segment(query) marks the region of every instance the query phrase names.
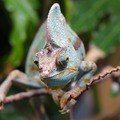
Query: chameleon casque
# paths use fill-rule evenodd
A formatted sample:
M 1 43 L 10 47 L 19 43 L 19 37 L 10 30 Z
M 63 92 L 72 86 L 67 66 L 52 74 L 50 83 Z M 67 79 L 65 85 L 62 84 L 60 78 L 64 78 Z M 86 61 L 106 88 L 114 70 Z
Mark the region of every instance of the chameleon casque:
M 50 91 L 55 102 L 59 104 L 61 108 L 61 112 L 64 113 L 64 112 L 68 112 L 71 107 L 75 104 L 76 100 L 76 99 L 79 95 L 80 91 L 85 88 L 90 79 L 93 75 L 97 68 L 95 63 L 91 61 L 84 61 L 85 55 L 84 45 L 80 39 L 76 34 L 70 27 L 66 22 L 64 17 L 61 12 L 59 4 L 55 3 L 51 8 L 48 15 L 46 22 L 41 26 L 30 48 L 27 59 L 26 64 L 26 74 L 23 73 L 18 70 L 15 70 L 10 73 L 7 78 L 2 84 L 0 87 L 0 102 L 3 102 L 6 95 L 12 84 L 12 83 L 16 82 L 16 83 L 24 85 L 28 87 L 40 89 L 40 88 L 45 87 Z M 76 84 L 68 90 L 68 89 L 73 81 L 76 81 Z

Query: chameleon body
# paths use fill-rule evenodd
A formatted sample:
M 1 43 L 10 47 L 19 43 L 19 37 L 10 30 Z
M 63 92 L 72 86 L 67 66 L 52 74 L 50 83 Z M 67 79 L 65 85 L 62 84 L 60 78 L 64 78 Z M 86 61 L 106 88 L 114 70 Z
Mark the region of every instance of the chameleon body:
M 78 36 L 76 34 L 70 27 L 66 22 L 64 19 L 64 16 L 60 13 L 60 9 L 58 5 L 57 8 L 56 12 L 57 14 L 53 13 L 55 8 L 56 4 L 51 8 L 51 13 L 49 13 L 50 18 L 49 19 L 57 17 L 57 15 L 58 13 L 58 17 L 62 16 L 61 17 L 62 21 L 65 26 L 66 31 L 62 30 L 64 32 L 62 33 L 61 32 L 61 28 L 60 27 L 62 23 L 56 28 L 54 28 L 50 27 L 53 26 L 57 27 L 56 26 L 58 25 L 53 25 L 52 24 L 56 23 L 57 22 L 56 19 L 52 19 L 50 22 L 52 23 L 48 23 L 48 21 L 43 24 L 39 30 L 35 38 L 29 51 L 28 58 L 27 56 L 26 68 L 26 72 L 29 76 L 34 77 L 39 79 L 39 72 L 36 65 L 34 64 L 32 59 L 34 55 L 34 58 L 34 60 L 38 60 L 39 58 L 35 58 L 36 57 L 37 57 L 37 53 L 35 57 L 34 54 L 41 49 L 45 49 L 47 48 L 46 46 L 50 43 L 49 40 L 50 38 L 48 38 L 47 33 L 48 32 L 49 34 L 49 31 L 47 31 L 47 23 L 52 25 L 49 27 L 55 31 L 56 31 L 62 34 L 60 35 L 58 36 L 57 34 L 53 32 L 53 35 L 53 36 L 57 38 L 53 38 L 57 41 L 50 41 L 53 42 L 57 42 L 58 40 L 58 43 L 50 44 L 53 50 L 53 51 L 57 50 L 57 46 L 59 48 L 58 52 L 56 51 L 58 54 L 63 51 L 63 52 L 65 51 L 67 52 L 63 54 L 63 57 L 68 57 L 65 55 L 70 54 L 68 55 L 69 57 L 71 53 L 72 54 L 74 55 L 70 57 L 72 58 L 73 57 L 73 60 L 71 58 L 71 61 L 72 64 L 72 60 L 73 62 L 75 58 L 75 55 L 76 53 L 78 57 L 78 59 L 82 60 L 80 61 L 84 60 L 85 54 L 84 46 L 82 42 Z M 67 84 L 70 80 L 72 75 L 67 75 L 67 72 L 62 71 L 62 73 L 61 75 L 59 72 L 58 76 L 68 76 L 68 79 L 62 80 L 66 77 L 58 77 L 53 74 L 54 75 L 50 75 L 55 77 L 48 77 L 44 80 L 49 83 L 49 86 L 51 83 L 51 86 L 59 86 L 63 84 L 63 85 Z M 57 72 L 61 71 L 62 70 L 54 70 Z M 52 33 L 50 33 L 49 37 L 51 37 L 51 35 Z M 74 65 L 73 70 L 74 72 L 74 67 L 77 65 Z M 43 58 L 47 59 L 47 56 Z M 69 44 L 69 48 L 67 45 L 67 44 Z M 45 63 L 47 65 L 48 65 L 46 61 Z M 53 63 L 56 64 L 56 61 Z M 67 41 L 63 40 L 66 39 Z M 36 62 L 38 62 L 39 61 L 34 61 Z M 79 66 L 79 62 L 78 65 L 76 66 Z M 74 63 L 76 64 L 78 62 Z M 70 73 L 73 74 L 73 72 Z M 63 41 L 63 46 L 62 44 Z M 67 48 L 66 50 L 65 47 Z M 53 57 L 52 60 L 53 62 Z M 66 46 L 64 45 L 66 44 Z M 75 76 L 74 74 L 73 76 Z M 54 80 L 55 78 L 55 82 Z M 66 35 L 63 35 L 64 34 Z M 65 37 L 67 38 L 64 38 Z M 50 56 L 49 57 L 50 59 Z
M 76 99 L 79 95 L 80 91 L 84 89 L 96 70 L 96 64 L 91 61 L 84 61 L 85 55 L 84 45 L 80 39 L 76 34 L 70 27 L 66 22 L 64 17 L 61 12 L 59 4 L 55 3 L 51 8 L 49 12 L 48 17 L 46 21 L 41 27 L 38 31 L 38 32 L 30 48 L 27 59 L 26 64 L 26 75 L 17 70 L 17 74 L 12 76 L 12 73 L 8 76 L 7 80 L 5 80 L 9 82 L 5 82 L 1 85 L 0 89 L 2 89 L 3 93 L 1 93 L 0 100 L 2 101 L 11 85 L 9 81 L 13 81 L 24 84 L 36 88 L 47 87 L 47 89 L 52 92 L 51 93 L 53 98 L 56 103 L 60 104 L 61 109 L 61 113 L 68 112 L 71 107 L 75 104 L 76 100 Z M 71 87 L 71 89 L 67 91 L 66 89 L 70 86 L 73 81 L 77 81 L 75 85 Z M 15 74 L 16 71 L 12 71 Z M 11 79 L 10 76 L 11 76 L 13 77 Z M 33 61 L 34 58 L 34 63 Z

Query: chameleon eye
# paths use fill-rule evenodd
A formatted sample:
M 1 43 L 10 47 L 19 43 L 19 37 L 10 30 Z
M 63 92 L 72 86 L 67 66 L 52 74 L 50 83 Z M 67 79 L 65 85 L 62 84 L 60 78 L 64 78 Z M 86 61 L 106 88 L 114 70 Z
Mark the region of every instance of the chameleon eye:
M 39 61 L 38 57 L 38 53 L 36 53 L 33 58 L 35 64 L 38 66 L 38 61 Z
M 38 61 L 34 61 L 34 62 L 38 67 Z
M 59 58 L 58 60 L 58 64 L 63 67 L 66 67 L 69 60 L 69 57 L 64 58 L 66 59 Z
M 70 61 L 69 60 L 69 57 L 66 57 L 66 62 Z

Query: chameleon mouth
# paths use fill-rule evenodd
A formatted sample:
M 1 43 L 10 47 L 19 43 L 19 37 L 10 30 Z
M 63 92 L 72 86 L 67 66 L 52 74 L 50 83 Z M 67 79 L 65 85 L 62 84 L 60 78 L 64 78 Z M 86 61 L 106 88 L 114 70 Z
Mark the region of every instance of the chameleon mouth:
M 74 73 L 79 70 L 77 69 L 79 68 L 75 67 L 73 68 L 65 68 L 67 69 L 60 71 L 62 72 L 57 72 L 52 74 L 49 76 L 45 77 L 41 77 L 42 80 L 46 79 L 51 78 L 58 75 L 58 76 L 63 73 L 68 72 Z

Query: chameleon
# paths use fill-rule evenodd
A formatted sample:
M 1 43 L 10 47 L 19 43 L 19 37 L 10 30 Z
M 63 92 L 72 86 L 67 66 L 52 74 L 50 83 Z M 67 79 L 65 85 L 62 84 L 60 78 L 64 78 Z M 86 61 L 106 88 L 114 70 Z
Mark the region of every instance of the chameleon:
M 39 29 L 29 50 L 28 56 L 27 57 L 25 69 L 25 73 L 22 72 L 18 70 L 13 70 L 8 76 L 5 81 L 1 84 L 0 89 L 0 103 L 3 103 L 4 100 L 6 95 L 13 83 L 17 83 L 17 85 L 20 85 L 28 87 L 34 89 L 40 89 L 44 87 L 50 91 L 54 101 L 58 104 L 59 104 L 61 108 L 61 112 L 64 113 L 69 112 L 72 106 L 76 103 L 76 99 L 84 88 L 86 88 L 86 84 L 88 83 L 95 72 L 97 68 L 96 64 L 94 62 L 90 61 L 85 61 L 85 49 L 82 41 L 72 29 L 68 24 L 65 19 L 63 14 L 61 12 L 60 7 L 58 3 L 54 3 L 50 9 L 48 15 L 47 19 Z M 76 83 L 73 85 L 71 84 Z

